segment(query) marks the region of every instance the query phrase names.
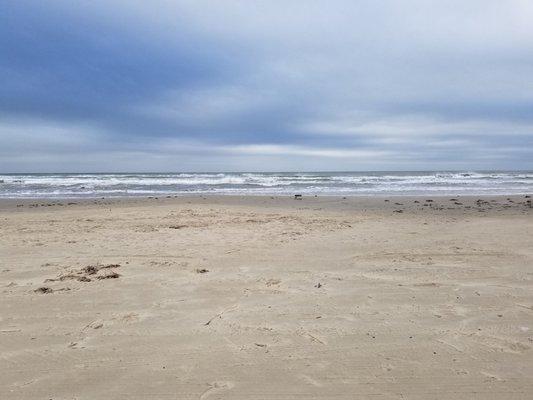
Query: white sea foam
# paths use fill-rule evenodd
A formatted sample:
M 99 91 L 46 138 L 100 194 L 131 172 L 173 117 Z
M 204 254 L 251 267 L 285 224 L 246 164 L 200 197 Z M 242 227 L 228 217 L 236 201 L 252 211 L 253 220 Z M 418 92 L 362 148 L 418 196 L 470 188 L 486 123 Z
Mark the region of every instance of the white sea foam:
M 392 194 L 419 195 L 430 194 L 519 194 L 533 192 L 533 172 L 527 171 L 517 172 L 428 172 L 308 173 L 207 173 L 115 174 L 14 174 L 0 175 L 0 197 L 7 198 L 131 196 L 203 193 L 224 194 L 292 194 L 297 192 L 307 194 L 338 194 L 349 195 Z

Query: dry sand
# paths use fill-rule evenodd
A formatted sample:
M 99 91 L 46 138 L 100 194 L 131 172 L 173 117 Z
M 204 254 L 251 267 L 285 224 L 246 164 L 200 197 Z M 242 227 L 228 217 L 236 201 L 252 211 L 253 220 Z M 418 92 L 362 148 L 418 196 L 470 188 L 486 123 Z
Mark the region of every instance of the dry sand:
M 387 198 L 306 197 L 302 200 L 274 197 L 208 197 L 132 200 L 0 202 L 0 399 L 495 399 L 533 399 L 533 213 L 523 196 L 486 198 L 479 203 L 476 198 Z

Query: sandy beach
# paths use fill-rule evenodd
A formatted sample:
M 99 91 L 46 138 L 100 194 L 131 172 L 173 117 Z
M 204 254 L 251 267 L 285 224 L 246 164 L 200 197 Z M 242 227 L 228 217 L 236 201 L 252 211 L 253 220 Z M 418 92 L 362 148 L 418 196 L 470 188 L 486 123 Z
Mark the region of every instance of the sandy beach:
M 527 196 L 473 197 L 302 197 L 190 197 L 110 200 L 4 200 L 0 202 L 0 399 L 484 399 L 532 399 L 533 391 L 533 212 Z

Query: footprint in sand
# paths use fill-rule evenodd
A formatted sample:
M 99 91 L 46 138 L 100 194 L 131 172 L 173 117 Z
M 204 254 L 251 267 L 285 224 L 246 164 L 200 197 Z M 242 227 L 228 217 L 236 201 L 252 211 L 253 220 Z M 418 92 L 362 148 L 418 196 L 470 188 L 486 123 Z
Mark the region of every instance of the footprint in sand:
M 323 387 L 323 384 L 307 375 L 301 374 L 300 377 L 302 379 L 307 383 L 313 386 L 318 387 Z
M 219 381 L 208 384 L 208 389 L 204 391 L 201 395 L 199 399 L 202 400 L 207 398 L 212 395 L 228 390 L 232 389 L 235 386 L 233 382 L 225 381 L 222 382 Z

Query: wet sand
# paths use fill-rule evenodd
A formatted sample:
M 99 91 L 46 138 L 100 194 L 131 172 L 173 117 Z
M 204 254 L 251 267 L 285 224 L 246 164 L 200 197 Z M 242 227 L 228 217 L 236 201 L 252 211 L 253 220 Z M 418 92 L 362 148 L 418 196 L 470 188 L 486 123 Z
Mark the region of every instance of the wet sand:
M 459 197 L 305 197 L 193 197 L 109 200 L 0 200 L 0 399 L 495 399 L 531 399 L 533 395 L 533 211 L 529 198 L 519 196 Z

